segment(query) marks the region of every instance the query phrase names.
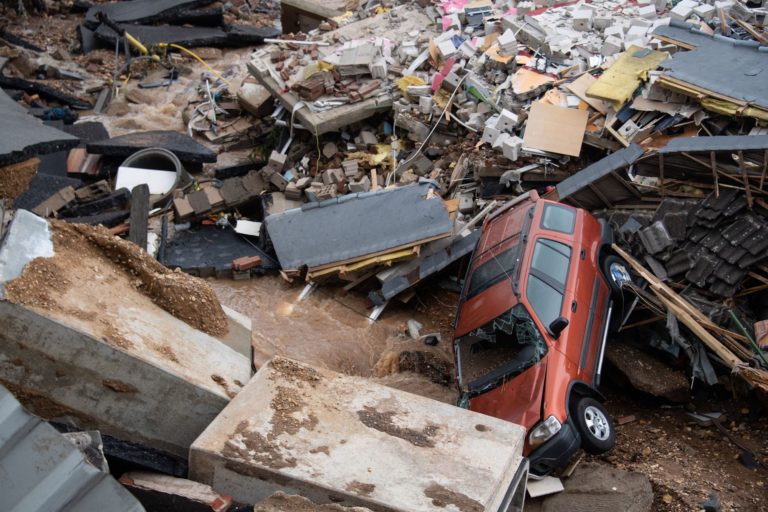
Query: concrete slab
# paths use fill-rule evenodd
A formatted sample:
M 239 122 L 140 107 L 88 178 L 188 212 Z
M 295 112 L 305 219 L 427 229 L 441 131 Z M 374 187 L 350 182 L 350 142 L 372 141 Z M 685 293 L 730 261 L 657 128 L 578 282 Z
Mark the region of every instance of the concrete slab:
M 109 261 L 102 253 L 68 239 L 56 228 L 54 232 L 57 245 L 53 258 L 38 258 L 28 264 L 21 279 L 5 283 L 6 298 L 15 302 L 0 301 L 0 380 L 33 412 L 47 419 L 68 416 L 82 428 L 99 430 L 118 439 L 135 442 L 184 457 L 190 444 L 251 377 L 250 359 L 164 310 L 139 288 L 136 276 Z M 178 285 L 191 277 L 169 273 L 156 277 L 151 286 L 168 290 L 183 290 L 169 285 L 171 279 Z M 26 246 L 5 241 L 3 251 L 11 261 L 13 256 L 22 261 Z M 18 224 L 27 237 L 44 239 L 45 229 L 36 222 L 32 226 Z M 205 306 L 191 310 L 200 326 L 215 321 Z M 184 300 L 192 302 L 211 299 L 188 290 Z
M 20 276 L 27 263 L 38 257 L 51 257 L 54 253 L 54 249 L 49 226 L 47 221 L 26 210 L 18 210 L 12 222 L 0 249 L 0 299 L 4 298 L 4 283 Z
M 265 365 L 231 403 L 194 443 L 190 451 L 190 477 L 242 502 L 254 504 L 277 491 L 301 495 L 319 504 L 332 503 L 348 506 L 363 506 L 379 511 L 432 511 L 437 509 L 475 511 L 521 511 L 528 465 L 520 458 L 525 429 L 514 424 L 373 383 L 369 380 L 314 368 L 285 358 L 275 358 Z

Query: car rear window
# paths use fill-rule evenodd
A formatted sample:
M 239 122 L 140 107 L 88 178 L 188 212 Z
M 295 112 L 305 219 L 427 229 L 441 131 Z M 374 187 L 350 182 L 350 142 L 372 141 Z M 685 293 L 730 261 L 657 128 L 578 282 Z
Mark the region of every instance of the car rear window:
M 546 204 L 543 213 L 541 223 L 541 227 L 545 229 L 573 235 L 575 223 L 575 211 L 568 207 L 555 204 Z
M 518 252 L 518 244 L 513 246 L 501 252 L 476 268 L 472 274 L 470 280 L 467 290 L 466 298 L 468 299 L 478 294 L 484 290 L 500 282 L 506 278 L 511 277 L 514 271 Z

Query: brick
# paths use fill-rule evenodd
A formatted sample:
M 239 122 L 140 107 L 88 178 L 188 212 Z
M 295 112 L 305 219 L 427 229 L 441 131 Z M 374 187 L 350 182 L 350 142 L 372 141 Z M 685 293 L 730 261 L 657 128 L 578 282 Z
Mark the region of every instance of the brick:
M 174 208 L 176 221 L 183 221 L 190 218 L 194 215 L 194 211 L 191 206 L 189 202 L 186 198 L 177 198 L 173 200 L 173 204 Z
M 301 200 L 303 193 L 301 189 L 299 189 L 296 182 L 289 182 L 284 190 L 285 198 L 293 200 Z
M 276 151 L 272 151 L 268 163 L 268 165 L 272 167 L 277 171 L 281 171 L 285 165 L 287 159 L 287 155 L 284 155 Z
M 285 190 L 289 182 L 285 178 L 281 173 L 277 172 L 270 177 L 270 183 L 275 186 L 278 190 L 283 191 Z
M 307 188 L 311 185 L 312 181 L 312 177 L 301 177 L 303 178 L 299 178 L 296 182 L 296 186 L 299 190 L 303 190 Z
M 112 190 L 106 180 L 101 180 L 94 183 L 80 188 L 75 191 L 76 200 L 79 202 L 86 202 L 109 196 Z
M 243 177 L 241 179 L 242 186 L 248 195 L 259 195 L 267 189 L 267 185 L 258 171 L 251 171 Z
M 346 160 L 342 162 L 342 167 L 344 171 L 345 176 L 349 177 L 353 177 L 357 175 L 359 170 L 358 165 L 358 161 L 354 159 L 349 159 L 351 160 Z
M 187 195 L 186 197 L 190 205 L 194 211 L 196 216 L 200 216 L 205 214 L 211 211 L 211 206 L 209 202 L 206 193 L 202 190 L 200 190 Z
M 224 200 L 220 193 L 218 188 L 214 187 L 207 187 L 203 189 L 207 197 L 208 201 L 212 208 L 217 208 L 224 205 Z
M 58 191 L 32 210 L 34 213 L 43 217 L 48 217 L 57 212 L 75 200 L 75 190 L 71 185 Z
M 502 145 L 502 152 L 504 156 L 508 159 L 512 161 L 516 161 L 519 157 L 519 153 L 522 148 L 523 144 L 523 140 L 519 137 L 515 136 L 506 139 Z
M 656 9 L 654 5 L 646 5 L 638 8 L 638 15 L 642 18 L 650 20 L 654 20 L 657 16 Z
M 357 181 L 353 181 L 349 183 L 349 191 L 352 193 L 368 192 L 371 188 L 371 184 L 370 180 L 368 176 L 364 176 L 361 180 Z
M 592 10 L 588 9 L 581 9 L 573 13 L 572 24 L 574 30 L 581 31 L 590 31 L 592 28 L 592 23 L 594 14 Z
M 496 122 L 495 128 L 502 131 L 511 131 L 517 125 L 518 121 L 518 116 L 512 112 L 503 108 Z
M 249 197 L 250 193 L 243 185 L 244 178 L 236 177 L 224 181 L 220 192 L 227 206 L 236 206 Z
M 713 18 L 716 11 L 716 9 L 713 5 L 703 4 L 694 8 L 693 12 L 703 20 L 708 21 Z
M 260 267 L 262 263 L 262 260 L 260 256 L 247 256 L 239 258 L 232 261 L 232 266 L 234 270 L 241 271 L 249 270 L 253 268 Z
M 601 48 L 601 53 L 604 57 L 608 57 L 613 55 L 621 51 L 622 47 L 622 40 L 618 38 L 613 36 L 608 36 L 605 40 Z

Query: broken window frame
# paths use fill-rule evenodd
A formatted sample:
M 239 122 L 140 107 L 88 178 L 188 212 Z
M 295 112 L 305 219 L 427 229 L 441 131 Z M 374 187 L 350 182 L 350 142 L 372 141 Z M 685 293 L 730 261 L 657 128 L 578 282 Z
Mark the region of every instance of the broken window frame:
M 480 395 L 500 386 L 539 363 L 548 354 L 548 347 L 545 339 L 527 308 L 519 303 L 484 325 L 454 340 L 454 350 L 456 357 L 457 380 L 461 389 L 471 398 Z M 481 338 L 484 334 L 486 339 L 494 343 L 495 334 L 486 334 L 489 329 L 498 330 L 511 335 L 514 328 L 515 338 L 520 345 L 526 345 L 533 344 L 536 351 L 532 359 L 512 366 L 507 362 L 481 376 L 469 382 L 464 382 L 464 370 L 462 360 L 462 353 L 469 350 L 469 346 L 463 348 L 462 343 L 467 341 L 471 338 Z M 520 334 L 526 337 L 527 341 L 520 342 Z M 518 329 L 522 329 L 528 332 L 522 332 Z

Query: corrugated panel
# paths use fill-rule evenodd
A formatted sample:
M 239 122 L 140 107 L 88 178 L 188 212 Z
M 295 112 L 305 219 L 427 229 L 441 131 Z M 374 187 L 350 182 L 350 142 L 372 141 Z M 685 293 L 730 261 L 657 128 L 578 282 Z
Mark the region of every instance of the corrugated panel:
M 90 512 L 102 510 L 113 512 L 144 512 L 142 505 L 109 474 L 101 471 L 87 462 L 80 451 L 46 422 L 27 412 L 8 390 L 0 385 L 0 510 L 7 512 L 54 511 L 60 510 Z

